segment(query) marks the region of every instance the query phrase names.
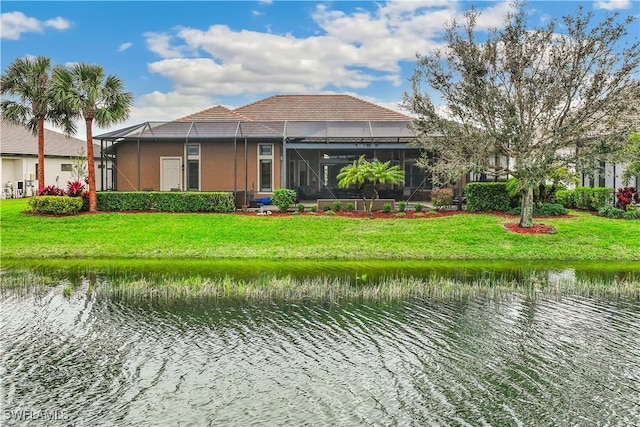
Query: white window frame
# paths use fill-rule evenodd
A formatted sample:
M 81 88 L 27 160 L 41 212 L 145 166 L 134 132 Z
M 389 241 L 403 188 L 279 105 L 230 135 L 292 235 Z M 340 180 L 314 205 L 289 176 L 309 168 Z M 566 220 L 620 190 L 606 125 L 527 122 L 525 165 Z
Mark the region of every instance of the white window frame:
M 200 143 L 185 143 L 185 157 L 186 161 L 185 164 L 184 177 L 185 189 L 189 192 L 189 161 L 198 160 L 198 187 L 196 191 L 201 191 L 202 166 L 201 157 L 201 150 L 202 148 Z M 198 146 L 198 155 L 189 154 L 188 146 Z
M 275 164 L 274 159 L 274 144 L 269 144 L 257 143 L 257 170 L 258 192 L 265 194 L 272 194 L 274 187 L 274 169 Z M 271 163 L 270 190 L 263 190 L 262 180 L 261 161 L 264 160 L 269 160 Z M 261 147 L 270 145 L 271 149 L 271 155 L 265 155 L 261 154 Z

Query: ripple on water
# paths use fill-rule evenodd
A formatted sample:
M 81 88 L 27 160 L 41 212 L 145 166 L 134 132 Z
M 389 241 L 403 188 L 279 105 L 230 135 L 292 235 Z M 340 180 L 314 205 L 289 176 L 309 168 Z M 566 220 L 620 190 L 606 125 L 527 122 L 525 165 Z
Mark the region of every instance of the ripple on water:
M 338 303 L 246 303 L 203 300 L 154 306 L 93 296 L 84 285 L 63 299 L 59 288 L 42 293 L 4 293 L 0 301 L 2 313 L 2 408 L 60 411 L 81 425 L 190 425 L 299 425 L 313 421 L 314 425 L 528 425 L 608 424 L 611 420 L 631 426 L 640 418 L 638 385 L 640 381 L 640 308 L 636 302 L 578 297 L 512 297 L 496 299 L 482 297 L 445 300 L 414 299 L 390 302 L 350 301 Z

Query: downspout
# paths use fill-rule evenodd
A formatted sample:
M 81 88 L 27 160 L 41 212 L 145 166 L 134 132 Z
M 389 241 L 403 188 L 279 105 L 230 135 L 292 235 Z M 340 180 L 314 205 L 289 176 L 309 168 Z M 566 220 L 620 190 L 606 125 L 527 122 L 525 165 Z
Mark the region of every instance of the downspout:
M 100 191 L 104 191 L 105 181 L 105 176 L 104 155 L 104 141 L 102 138 L 100 141 L 100 156 L 101 176 L 101 186 Z
M 141 167 L 140 146 L 140 139 L 142 134 L 147 127 L 149 127 L 149 132 L 153 135 L 149 122 L 146 122 L 142 129 L 139 133 L 137 137 L 137 191 L 140 191 L 141 185 Z
M 137 140 L 137 187 L 136 191 L 140 191 L 141 179 L 141 174 L 140 167 L 141 169 L 140 148 L 140 137 L 142 132 L 141 131 L 138 135 Z
M 189 129 L 186 136 L 185 141 L 184 153 L 183 166 L 183 175 L 182 180 L 183 178 L 182 186 L 183 191 L 188 191 L 188 186 L 184 184 L 187 183 L 188 163 L 188 151 L 187 146 L 190 133 L 195 123 L 192 121 Z M 201 165 L 199 169 L 199 175 L 202 171 Z M 200 159 L 202 159 L 202 155 L 200 150 L 200 155 Z
M 286 132 L 287 120 L 284 124 L 282 144 L 281 165 L 281 178 L 280 187 L 284 188 L 288 188 L 287 183 L 287 162 L 286 145 L 287 141 Z
M 248 143 L 246 135 L 244 138 L 244 151 L 245 169 L 244 173 L 245 177 L 245 185 L 244 198 L 245 206 L 247 203 L 248 181 L 248 158 L 247 154 L 248 148 Z
M 238 121 L 236 129 L 234 136 L 233 146 L 234 152 L 234 192 L 233 190 L 234 195 L 234 199 L 237 204 L 237 136 L 240 125 L 240 121 Z M 246 201 L 242 205 L 246 205 Z

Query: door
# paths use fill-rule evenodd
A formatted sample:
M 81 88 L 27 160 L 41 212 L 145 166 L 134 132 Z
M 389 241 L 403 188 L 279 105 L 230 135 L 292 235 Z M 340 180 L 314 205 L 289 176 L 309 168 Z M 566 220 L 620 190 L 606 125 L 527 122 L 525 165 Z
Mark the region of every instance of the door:
M 161 161 L 160 191 L 179 191 L 182 189 L 181 182 L 181 171 L 182 159 L 179 157 L 161 157 L 160 161 Z

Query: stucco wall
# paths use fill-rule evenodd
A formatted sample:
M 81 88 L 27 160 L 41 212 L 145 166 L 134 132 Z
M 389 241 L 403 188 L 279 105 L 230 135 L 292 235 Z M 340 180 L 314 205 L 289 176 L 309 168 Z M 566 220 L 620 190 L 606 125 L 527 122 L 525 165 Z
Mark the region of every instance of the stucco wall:
M 229 142 L 200 142 L 200 191 L 234 191 L 234 165 L 235 163 L 236 179 L 235 183 L 237 191 L 256 191 L 258 187 L 258 142 L 247 143 L 247 155 L 245 163 L 245 150 L 244 141 L 238 141 L 235 153 L 233 143 Z M 158 192 L 160 188 L 160 157 L 180 157 L 185 167 L 185 142 L 180 142 L 140 143 L 140 190 L 151 189 Z M 117 170 L 117 191 L 138 191 L 138 166 L 137 143 L 121 143 L 116 148 Z M 280 144 L 274 144 L 273 163 L 273 188 L 280 188 L 280 170 L 281 148 Z M 186 170 L 183 174 L 183 184 L 180 188 L 185 188 L 186 176 Z M 255 193 L 257 197 L 270 193 Z

